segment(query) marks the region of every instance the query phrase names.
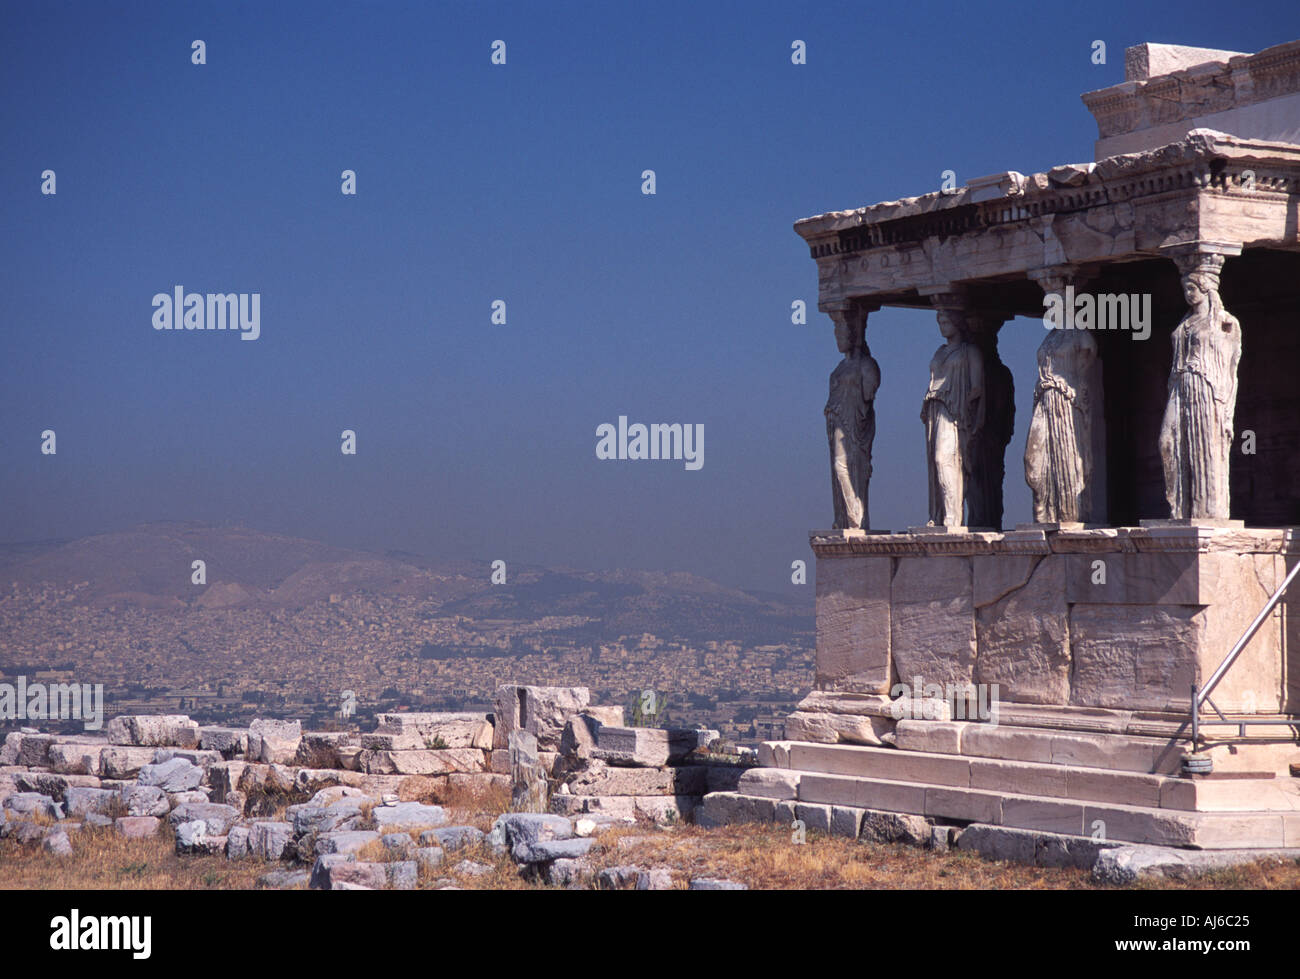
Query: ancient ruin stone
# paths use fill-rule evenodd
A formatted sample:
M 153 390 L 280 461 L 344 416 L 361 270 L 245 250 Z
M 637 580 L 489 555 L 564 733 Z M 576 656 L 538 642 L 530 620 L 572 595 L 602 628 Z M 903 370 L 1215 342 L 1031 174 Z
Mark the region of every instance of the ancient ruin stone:
M 559 751 L 563 731 L 570 718 L 589 706 L 590 692 L 586 687 L 543 687 L 510 684 L 498 686 L 495 701 L 496 710 L 493 749 L 508 749 L 510 732 L 522 729 L 537 738 L 538 750 Z

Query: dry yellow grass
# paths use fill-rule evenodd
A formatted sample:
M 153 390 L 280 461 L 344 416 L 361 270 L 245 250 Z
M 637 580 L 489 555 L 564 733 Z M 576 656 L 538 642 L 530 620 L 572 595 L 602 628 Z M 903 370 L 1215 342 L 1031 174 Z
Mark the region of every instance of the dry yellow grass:
M 75 853 L 68 857 L 56 857 L 35 846 L 20 846 L 12 840 L 0 840 L 0 889 L 204 890 L 249 889 L 256 887 L 259 876 L 275 868 L 261 861 L 229 861 L 223 856 L 177 856 L 173 839 L 165 824 L 161 832 L 151 839 L 126 839 L 110 829 L 84 830 L 71 836 Z
M 633 830 L 614 830 L 600 837 L 605 850 L 591 862 L 599 868 L 626 865 L 673 867 L 678 885 L 684 887 L 692 877 L 715 877 L 739 881 L 757 889 L 1106 889 L 1093 881 L 1088 871 L 1068 868 L 1041 868 L 1006 862 L 992 862 L 967 852 L 938 853 L 900 845 L 877 845 L 809 832 L 805 844 L 792 844 L 790 830 L 778 825 L 749 825 L 706 830 L 682 825 L 662 833 Z M 1186 881 L 1155 880 L 1142 882 L 1143 889 L 1213 888 L 1279 889 L 1300 887 L 1300 863 L 1253 864 Z
M 620 829 L 601 836 L 604 852 L 592 861 L 600 868 L 625 865 L 672 867 L 676 884 L 684 888 L 692 878 L 709 877 L 739 881 L 754 889 L 994 889 L 1091 888 L 1095 886 L 1085 870 L 1033 868 L 1016 864 L 993 863 L 966 852 L 938 853 L 900 845 L 876 845 L 809 832 L 804 843 L 792 843 L 790 831 L 782 826 L 752 825 L 707 830 L 683 825 L 659 834 Z
M 429 801 L 442 805 L 456 811 L 469 812 L 482 815 L 490 815 L 489 824 L 499 815 L 509 810 L 511 802 L 510 791 L 503 787 L 472 788 L 465 785 L 448 783 L 437 791 Z

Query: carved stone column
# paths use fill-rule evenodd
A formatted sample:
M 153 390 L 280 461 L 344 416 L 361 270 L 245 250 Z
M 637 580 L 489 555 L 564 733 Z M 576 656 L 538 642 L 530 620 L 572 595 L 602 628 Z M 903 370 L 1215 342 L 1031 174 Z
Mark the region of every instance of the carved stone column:
M 935 353 L 930 363 L 929 381 L 920 413 L 925 430 L 929 491 L 929 527 L 964 528 L 972 522 L 963 514 L 969 511 L 972 472 L 980 446 L 979 438 L 985 424 L 984 358 L 979 346 L 972 341 L 972 325 L 969 319 L 966 298 L 961 292 L 934 292 L 931 298 L 945 343 Z
M 1096 483 L 1099 438 L 1096 429 L 1102 425 L 1100 365 L 1096 340 L 1088 329 L 1049 328 L 1037 352 L 1037 376 L 1034 394 L 1034 408 L 1024 456 L 1025 477 L 1033 496 L 1033 515 L 1035 524 L 1079 524 L 1096 519 L 1094 501 L 1104 500 L 1104 487 Z M 1071 266 L 1054 266 L 1029 273 L 1042 286 L 1046 301 L 1059 296 L 1058 310 L 1064 308 L 1078 282 L 1078 270 Z M 1066 315 L 1058 325 L 1065 326 L 1071 318 Z
M 869 529 L 869 484 L 872 473 L 872 450 L 875 433 L 874 398 L 880 382 L 879 366 L 870 353 L 865 337 L 867 315 L 880 306 L 856 301 L 827 304 L 823 309 L 834 320 L 836 343 L 843 358 L 830 375 L 828 401 L 824 410 L 830 456 L 834 530 Z
M 1198 241 L 1189 246 L 1166 250 L 1178 266 L 1188 310 L 1172 335 L 1173 354 L 1166 407 L 1159 438 L 1166 494 L 1172 520 L 1228 520 L 1230 516 L 1229 471 L 1233 440 L 1238 368 L 1243 344 L 1239 321 L 1225 310 L 1218 291 L 1225 255 L 1240 254 L 1240 247 Z

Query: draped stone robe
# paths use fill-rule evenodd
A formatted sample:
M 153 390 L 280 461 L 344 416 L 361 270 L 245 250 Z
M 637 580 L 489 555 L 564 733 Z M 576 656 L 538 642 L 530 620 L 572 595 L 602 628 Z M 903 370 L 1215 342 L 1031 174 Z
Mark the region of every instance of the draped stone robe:
M 1044 340 L 1037 353 L 1038 379 L 1034 394 L 1034 408 L 1025 455 L 1026 480 L 1032 492 L 1035 522 L 1042 523 L 1083 521 L 1089 508 L 1089 484 L 1092 471 L 1089 376 L 1097 354 L 1096 342 L 1090 331 L 1053 329 Z
M 1238 365 L 1241 353 L 1240 323 L 1212 300 L 1208 312 L 1191 311 L 1180 323 L 1172 335 L 1173 359 L 1168 388 L 1168 399 L 1161 430 L 1160 444 L 1165 473 L 1166 497 L 1174 519 L 1229 518 L 1229 461 L 1232 448 Z
M 857 357 L 845 357 L 830 375 L 828 400 L 825 411 L 831 465 L 834 512 L 834 529 L 869 529 L 868 488 L 872 473 L 871 456 L 875 433 L 874 397 L 880 382 L 879 364 L 866 352 Z
M 934 525 L 957 526 L 963 525 L 963 505 L 965 501 L 965 470 L 972 456 L 972 436 L 983 427 L 982 356 L 977 346 L 966 341 L 945 344 L 937 350 L 930 364 L 930 383 L 923 402 L 922 419 L 925 425 L 929 484 L 929 520 Z

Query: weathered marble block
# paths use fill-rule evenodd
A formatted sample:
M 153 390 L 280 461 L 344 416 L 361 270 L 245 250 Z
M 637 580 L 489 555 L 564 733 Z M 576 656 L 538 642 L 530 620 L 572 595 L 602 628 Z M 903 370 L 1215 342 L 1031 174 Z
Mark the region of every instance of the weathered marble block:
M 997 685 L 999 701 L 1062 705 L 1069 700 L 1071 659 L 1069 641 L 1069 614 L 1064 592 L 1066 555 L 1024 555 L 1006 554 L 973 557 L 977 652 L 975 683 Z
M 1138 553 L 1070 556 L 1067 596 L 1072 596 L 1070 633 L 1076 663 L 1071 704 L 1112 708 L 1184 711 L 1190 707 L 1190 685 L 1205 683 L 1283 579 L 1279 556 L 1256 553 Z M 1282 618 L 1275 612 L 1264 624 L 1211 697 L 1224 712 L 1269 712 L 1281 709 L 1285 693 Z M 1106 558 L 1106 582 L 1101 584 L 1090 559 Z
M 1201 643 L 1199 611 L 1195 606 L 1075 605 L 1071 608 L 1071 646 L 1076 665 L 1070 703 L 1076 706 L 1158 710 L 1186 709 L 1190 706 L 1189 687 L 1196 677 L 1196 651 Z
M 194 748 L 199 746 L 200 741 L 199 726 L 186 715 L 123 715 L 109 720 L 106 734 L 110 744 L 140 746 Z
M 1146 553 L 1129 553 L 1067 554 L 1066 598 L 1071 604 L 1186 605 L 1205 604 L 1213 600 L 1210 590 L 1202 586 L 1202 577 L 1211 558 L 1218 558 L 1224 555 L 1199 555 L 1195 553 Z
M 452 772 L 481 772 L 487 769 L 483 750 L 473 748 L 453 748 L 436 750 L 363 750 L 361 755 L 363 770 L 369 774 L 440 775 Z
M 889 557 L 848 557 L 818 560 L 816 570 L 817 680 L 819 687 L 866 693 L 887 693 L 892 683 L 890 602 L 893 560 Z
M 1285 578 L 1286 568 L 1280 554 L 1210 554 L 1203 563 L 1200 584 L 1202 597 L 1206 600 L 1204 644 L 1199 654 L 1199 682 L 1204 683 Z M 1300 646 L 1287 647 L 1284 634 L 1285 614 L 1276 608 L 1213 693 L 1212 699 L 1224 712 L 1276 712 L 1285 708 L 1287 663 L 1292 653 L 1300 657 Z M 1292 589 L 1300 594 L 1300 585 L 1293 584 Z
M 498 686 L 495 699 L 496 712 L 494 718 L 493 749 L 506 749 L 509 744 L 509 734 L 517 729 L 535 735 L 540 749 L 553 751 L 558 750 L 563 731 L 570 717 L 586 709 L 590 701 L 590 691 L 584 687 L 550 687 L 508 684 Z
M 366 741 L 367 736 L 362 736 L 362 747 L 384 750 L 404 750 L 440 747 L 445 748 L 475 748 L 489 750 L 493 747 L 493 726 L 487 715 L 462 712 L 424 712 L 420 713 L 386 713 L 377 716 L 378 725 L 372 738 L 416 739 L 416 743 L 371 744 Z
M 892 586 L 891 646 L 896 674 L 901 683 L 913 684 L 917 676 L 925 684 L 973 683 L 977 649 L 971 559 L 966 556 L 899 556 Z
M 801 705 L 787 730 L 793 740 L 871 743 L 889 732 L 864 730 L 861 710 L 833 702 L 833 695 L 889 693 L 890 683 L 997 685 L 999 702 L 1069 708 L 1187 712 L 1193 683 L 1203 686 L 1282 581 L 1293 557 L 1289 531 L 1152 525 L 1134 528 L 936 535 L 813 535 L 813 547 L 818 556 L 818 682 L 830 705 Z M 1213 693 L 1213 701 L 1227 713 L 1266 713 L 1300 708 L 1300 641 L 1300 587 L 1266 621 Z

